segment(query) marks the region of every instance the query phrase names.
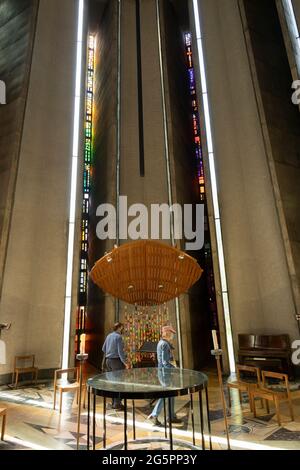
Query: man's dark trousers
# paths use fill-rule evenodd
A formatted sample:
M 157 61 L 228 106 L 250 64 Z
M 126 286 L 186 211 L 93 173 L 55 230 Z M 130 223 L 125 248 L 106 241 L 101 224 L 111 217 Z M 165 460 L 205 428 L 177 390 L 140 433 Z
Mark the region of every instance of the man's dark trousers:
M 106 367 L 109 372 L 111 371 L 115 371 L 125 369 L 125 367 L 122 361 L 118 358 L 106 358 Z M 117 408 L 120 407 L 121 403 L 121 400 L 118 398 L 113 398 L 112 401 L 112 406 L 113 408 Z

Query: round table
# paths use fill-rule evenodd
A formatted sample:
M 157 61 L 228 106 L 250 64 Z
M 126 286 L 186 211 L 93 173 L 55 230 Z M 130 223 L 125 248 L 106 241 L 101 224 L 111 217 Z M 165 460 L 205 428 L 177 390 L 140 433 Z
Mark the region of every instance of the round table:
M 88 451 L 90 446 L 90 422 L 91 394 L 93 397 L 93 408 L 92 419 L 93 421 L 92 432 L 93 451 L 96 447 L 96 397 L 99 396 L 103 397 L 103 447 L 106 448 L 106 398 L 116 398 L 124 400 L 124 449 L 128 450 L 127 423 L 127 418 L 128 400 L 132 400 L 133 410 L 133 434 L 134 440 L 136 439 L 135 418 L 135 400 L 142 399 L 155 399 L 162 398 L 164 401 L 165 435 L 167 439 L 166 400 L 168 401 L 169 417 L 171 413 L 171 398 L 188 395 L 189 397 L 192 423 L 193 445 L 196 446 L 195 431 L 194 408 L 193 393 L 199 393 L 199 404 L 200 422 L 202 442 L 202 449 L 205 450 L 203 410 L 203 404 L 202 393 L 205 392 L 206 400 L 206 408 L 208 427 L 210 449 L 212 449 L 208 394 L 207 387 L 208 383 L 208 379 L 206 375 L 200 372 L 186 369 L 172 368 L 142 368 L 138 369 L 120 370 L 102 374 L 89 379 L 87 383 L 88 389 L 88 417 L 87 444 Z M 169 437 L 170 449 L 173 450 L 173 444 L 172 423 L 169 418 Z

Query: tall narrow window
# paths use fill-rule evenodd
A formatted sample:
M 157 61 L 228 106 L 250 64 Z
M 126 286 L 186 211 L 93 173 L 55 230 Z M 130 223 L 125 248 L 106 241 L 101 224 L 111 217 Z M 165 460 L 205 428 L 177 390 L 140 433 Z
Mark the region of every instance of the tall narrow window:
M 78 18 L 77 41 L 76 78 L 75 85 L 74 108 L 73 139 L 71 173 L 70 206 L 69 212 L 67 265 L 64 322 L 63 343 L 62 368 L 68 368 L 69 356 L 70 333 L 71 317 L 71 304 L 72 290 L 73 268 L 74 243 L 75 229 L 76 202 L 77 188 L 77 179 L 80 135 L 80 120 L 81 96 L 82 56 L 83 37 L 84 17 L 84 0 L 78 0 Z
M 198 6 L 198 0 L 193 0 L 193 5 L 195 25 L 198 52 L 200 72 L 200 80 L 202 91 L 202 96 L 204 109 L 205 127 L 207 141 L 209 164 L 212 189 L 212 196 L 214 212 L 214 218 L 217 241 L 218 257 L 221 282 L 222 297 L 224 314 L 229 364 L 231 373 L 235 372 L 235 362 L 231 323 L 228 290 L 224 255 L 220 213 L 218 195 L 218 190 L 215 166 L 215 160 L 213 136 L 212 135 L 211 121 L 207 83 L 206 70 L 203 49 L 203 39 L 200 22 L 200 18 Z
M 82 207 L 81 230 L 80 272 L 79 279 L 78 313 L 77 316 L 77 353 L 80 353 L 80 343 L 82 340 L 86 325 L 85 322 L 86 318 L 87 298 L 88 274 L 88 244 L 89 228 L 90 206 L 91 175 L 92 169 L 93 135 L 93 117 L 94 95 L 95 54 L 95 39 L 93 35 L 89 35 L 88 42 L 87 70 L 86 83 L 85 129 L 84 140 L 84 157 L 83 180 L 83 194 Z
M 205 229 L 204 238 L 205 242 L 204 247 L 204 257 L 206 281 L 208 296 L 208 308 L 210 316 L 209 321 L 212 329 L 218 329 L 218 321 L 216 297 L 215 285 L 210 234 L 207 212 L 206 201 L 206 194 L 205 175 L 203 153 L 201 137 L 201 125 L 198 105 L 198 100 L 196 86 L 195 72 L 193 58 L 192 37 L 191 33 L 185 33 L 185 44 L 189 81 L 189 85 L 191 100 L 193 131 L 193 140 L 198 183 L 199 185 L 200 201 L 205 204 Z

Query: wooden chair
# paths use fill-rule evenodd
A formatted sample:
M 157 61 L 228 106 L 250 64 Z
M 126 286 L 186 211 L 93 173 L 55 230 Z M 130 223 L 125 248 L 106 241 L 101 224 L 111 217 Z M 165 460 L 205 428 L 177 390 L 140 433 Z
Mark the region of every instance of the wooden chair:
M 277 416 L 278 425 L 281 426 L 280 409 L 280 401 L 288 401 L 290 410 L 291 420 L 294 421 L 294 416 L 290 390 L 289 385 L 288 375 L 279 373 L 272 372 L 262 371 L 262 384 L 260 388 L 251 390 L 251 399 L 253 412 L 255 418 L 256 416 L 255 398 L 259 397 L 260 398 L 266 400 L 267 404 L 267 412 L 270 413 L 269 406 L 269 401 L 274 402 Z M 278 390 L 272 389 L 272 385 L 268 384 L 266 381 L 267 378 L 277 379 L 284 384 L 283 390 Z
M 14 386 L 16 389 L 18 384 L 19 378 L 19 374 L 31 373 L 32 374 L 32 378 L 33 380 L 35 376 L 35 385 L 37 382 L 38 373 L 38 369 L 39 368 L 35 367 L 35 355 L 28 355 L 24 356 L 15 356 L 14 363 L 14 369 L 12 382 L 15 384 Z M 19 364 L 22 363 L 23 367 Z M 25 364 L 29 363 L 29 365 Z
M 0 417 L 2 417 L 2 421 L 1 434 L 1 439 L 3 442 L 5 434 L 6 421 L 6 417 L 7 409 L 3 408 L 0 408 Z
M 79 390 L 80 386 L 79 379 L 79 369 L 76 367 L 72 368 L 64 369 L 59 369 L 55 371 L 54 380 L 54 403 L 53 408 L 56 409 L 56 394 L 58 389 L 60 393 L 60 401 L 59 412 L 62 413 L 62 400 L 64 392 L 69 392 L 76 391 L 76 399 L 77 405 L 79 400 Z M 68 378 L 64 379 L 60 382 L 57 380 L 64 374 L 73 374 L 74 379 L 70 381 Z M 84 383 L 84 397 L 83 406 L 85 409 L 86 387 Z
M 242 403 L 242 391 L 246 392 L 249 397 L 249 405 L 252 412 L 252 406 L 250 392 L 253 388 L 255 389 L 259 386 L 261 382 L 261 378 L 260 369 L 256 367 L 248 366 L 241 365 L 237 364 L 236 367 L 237 380 L 232 382 L 227 382 L 228 396 L 229 408 L 231 408 L 231 404 L 230 389 L 237 389 L 239 392 L 240 403 Z M 247 372 L 254 376 L 253 377 L 254 381 L 248 381 L 245 379 L 241 378 L 241 372 Z

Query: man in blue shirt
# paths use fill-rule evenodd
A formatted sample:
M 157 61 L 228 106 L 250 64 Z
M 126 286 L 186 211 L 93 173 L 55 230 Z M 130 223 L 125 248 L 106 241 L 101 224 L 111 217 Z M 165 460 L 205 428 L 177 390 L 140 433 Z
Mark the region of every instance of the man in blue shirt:
M 102 350 L 104 354 L 104 358 L 107 371 L 115 371 L 124 369 L 129 367 L 126 362 L 126 358 L 124 350 L 124 344 L 122 336 L 123 330 L 123 324 L 119 322 L 114 325 L 113 332 L 108 335 L 105 340 Z M 114 398 L 112 402 L 112 408 L 119 410 L 123 408 L 122 404 L 120 399 Z
M 173 359 L 173 352 L 174 348 L 171 343 L 174 338 L 176 331 L 170 326 L 164 326 L 162 329 L 162 337 L 157 346 L 157 354 L 158 368 L 162 370 L 160 370 L 159 377 L 163 384 L 164 370 L 165 369 L 177 367 L 176 366 Z M 157 419 L 163 407 L 164 401 L 163 399 L 159 399 L 155 407 L 149 417 L 152 421 L 155 426 L 162 426 L 161 422 Z M 181 423 L 182 421 L 176 416 L 174 407 L 175 405 L 174 398 L 171 398 L 171 417 L 168 418 L 174 423 Z M 167 386 L 166 382 L 164 385 Z

